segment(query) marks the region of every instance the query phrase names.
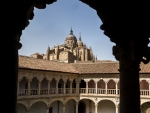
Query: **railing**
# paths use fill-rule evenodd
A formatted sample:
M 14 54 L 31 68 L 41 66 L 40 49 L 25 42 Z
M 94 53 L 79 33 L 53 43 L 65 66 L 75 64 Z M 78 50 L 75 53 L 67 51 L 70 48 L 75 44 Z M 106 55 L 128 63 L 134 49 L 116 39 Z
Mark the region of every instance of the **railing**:
M 72 93 L 76 93 L 76 88 L 72 88 Z
M 96 93 L 96 89 L 94 88 L 88 88 L 88 93 L 91 94 L 95 94 Z
M 58 94 L 63 94 L 64 92 L 64 88 L 58 88 Z
M 31 89 L 30 95 L 38 95 L 38 89 Z
M 57 89 L 55 88 L 51 88 L 50 90 L 50 94 L 56 94 Z
M 71 89 L 70 91 L 70 88 L 66 88 L 66 92 L 67 94 L 70 93 Z
M 18 96 L 27 96 L 28 94 L 28 90 L 26 89 L 20 89 L 18 93 Z
M 116 94 L 116 89 L 107 89 L 107 94 L 113 95 Z
M 41 89 L 40 91 L 40 95 L 47 95 L 48 93 L 48 89 Z
M 140 95 L 145 96 L 150 95 L 149 92 L 149 90 L 140 90 Z
M 39 90 L 37 89 L 31 89 L 30 92 L 29 96 L 30 95 L 39 95 L 37 94 L 44 95 L 48 95 L 48 92 L 49 92 L 50 96 L 51 95 L 56 94 L 64 94 L 64 88 L 58 88 L 58 91 L 56 88 L 52 88 L 50 89 L 49 90 L 49 91 L 47 90 L 49 89 L 40 89 L 40 93 L 39 91 L 38 93 Z M 98 88 L 97 90 L 97 94 L 100 95 L 118 95 L 120 94 L 120 90 L 118 89 L 117 88 L 117 92 L 116 94 L 116 89 L 107 89 L 107 91 L 104 89 Z M 79 91 L 80 94 L 96 94 L 96 89 L 94 88 L 88 88 L 88 90 L 87 90 L 88 92 L 86 92 L 86 88 L 80 88 Z M 28 91 L 27 89 L 19 89 L 18 94 L 18 96 L 28 96 Z M 150 91 L 148 90 L 140 90 L 140 95 L 143 96 L 150 96 Z M 70 88 L 66 88 L 65 93 L 68 94 L 76 94 L 76 88 L 72 88 L 72 93 Z
M 79 91 L 79 93 L 86 93 L 86 88 L 80 88 Z

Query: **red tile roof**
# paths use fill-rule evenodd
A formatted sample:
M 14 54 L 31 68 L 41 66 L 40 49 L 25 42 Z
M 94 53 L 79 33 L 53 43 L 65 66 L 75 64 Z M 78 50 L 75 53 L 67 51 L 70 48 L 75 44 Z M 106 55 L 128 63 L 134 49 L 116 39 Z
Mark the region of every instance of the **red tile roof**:
M 69 64 L 67 63 L 63 63 L 55 61 L 46 60 L 42 59 L 38 59 L 25 56 L 20 56 L 19 54 L 19 68 L 33 69 L 37 70 L 41 70 L 56 71 L 62 72 L 77 73 L 90 73 L 88 74 L 93 73 L 119 73 L 118 68 L 119 70 L 119 62 L 115 61 L 101 61 L 93 63 L 92 62 L 90 63 L 73 63 Z M 150 63 L 146 64 L 141 63 L 141 69 L 140 73 L 150 73 Z

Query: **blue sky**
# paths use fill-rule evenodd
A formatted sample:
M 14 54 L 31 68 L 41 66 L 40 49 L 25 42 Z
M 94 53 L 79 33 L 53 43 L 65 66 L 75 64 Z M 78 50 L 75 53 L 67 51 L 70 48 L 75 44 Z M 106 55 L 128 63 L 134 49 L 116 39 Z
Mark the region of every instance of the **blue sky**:
M 102 23 L 97 14 L 95 10 L 91 8 L 87 5 L 77 0 L 58 0 L 51 5 L 47 5 L 46 9 L 39 9 L 35 8 L 34 11 L 35 16 L 33 20 L 31 20 L 29 25 L 24 31 L 23 29 L 23 34 L 20 41 L 23 45 L 21 49 L 19 50 L 19 54 L 22 55 L 30 56 L 32 54 L 36 52 L 43 53 L 45 54 L 48 46 L 49 44 L 50 48 L 54 47 L 54 45 L 63 44 L 65 40 L 65 39 L 70 32 L 71 27 L 72 27 L 74 35 L 78 38 L 81 31 L 81 38 L 82 40 L 88 47 L 91 46 L 95 55 L 97 55 L 98 60 L 115 60 L 114 56 L 112 54 L 112 45 L 116 45 L 110 41 L 108 37 L 104 35 L 102 29 L 101 31 L 100 26 Z

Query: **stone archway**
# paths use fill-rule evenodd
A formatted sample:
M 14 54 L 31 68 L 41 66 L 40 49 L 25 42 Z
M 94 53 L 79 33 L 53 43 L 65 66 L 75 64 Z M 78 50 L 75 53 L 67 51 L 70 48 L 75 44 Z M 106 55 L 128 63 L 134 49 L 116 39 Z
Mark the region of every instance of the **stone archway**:
M 101 113 L 116 113 L 116 110 L 114 109 L 116 109 L 115 106 L 115 105 L 112 101 L 108 100 L 101 100 L 98 104 L 98 113 L 100 112 Z
M 141 106 L 141 113 L 150 113 L 150 102 L 147 102 L 143 104 Z
M 39 102 L 35 102 L 30 108 L 30 113 L 46 113 L 47 109 L 47 106 L 44 102 L 40 101 Z
M 21 104 L 17 103 L 17 113 L 26 113 L 27 109 L 23 104 Z

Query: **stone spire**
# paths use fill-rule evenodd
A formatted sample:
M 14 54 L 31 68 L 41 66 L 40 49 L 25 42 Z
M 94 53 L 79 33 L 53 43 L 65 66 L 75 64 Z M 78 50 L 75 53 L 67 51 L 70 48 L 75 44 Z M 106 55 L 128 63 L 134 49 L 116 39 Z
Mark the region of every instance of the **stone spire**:
M 70 34 L 73 34 L 73 31 L 71 26 Z
M 46 59 L 49 60 L 50 50 L 49 44 L 47 50 L 46 55 Z

